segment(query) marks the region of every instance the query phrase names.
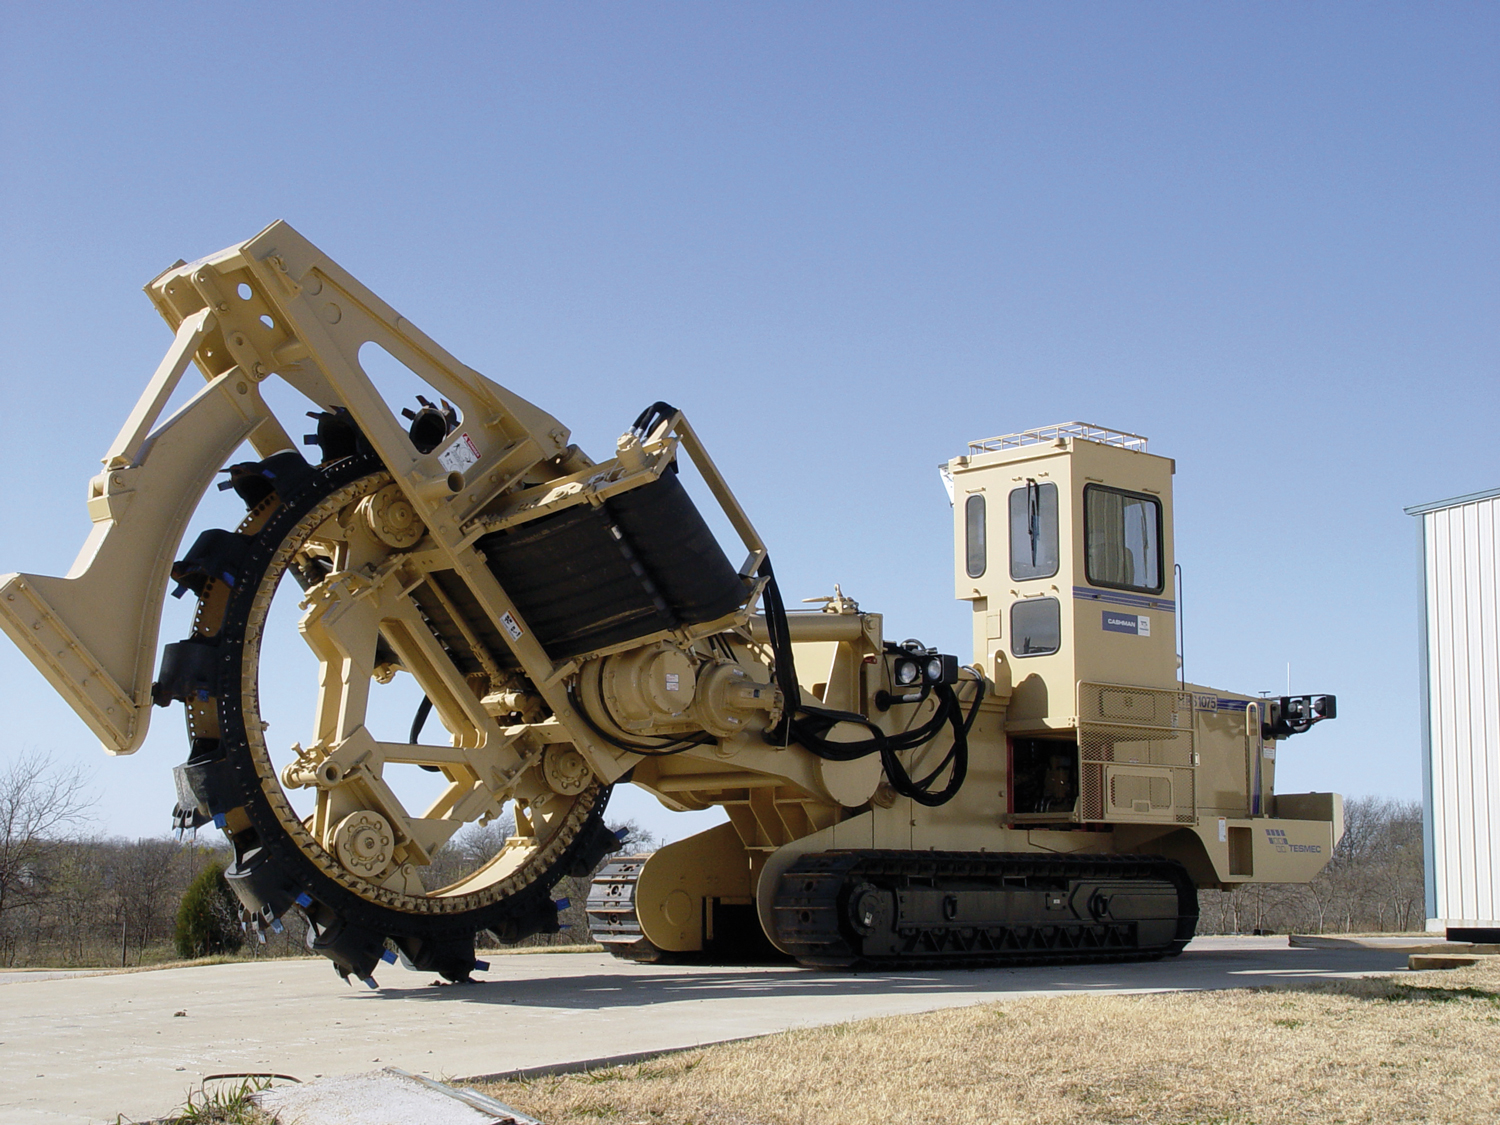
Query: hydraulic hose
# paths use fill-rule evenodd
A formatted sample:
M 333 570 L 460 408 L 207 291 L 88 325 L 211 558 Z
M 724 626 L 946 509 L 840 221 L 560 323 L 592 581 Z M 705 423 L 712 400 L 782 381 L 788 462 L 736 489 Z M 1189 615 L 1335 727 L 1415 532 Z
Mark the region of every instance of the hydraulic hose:
M 768 636 L 773 657 L 775 682 L 786 701 L 782 719 L 765 734 L 768 741 L 783 748 L 794 741 L 818 757 L 833 761 L 853 761 L 878 752 L 888 781 L 895 792 L 932 808 L 950 801 L 963 785 L 968 769 L 968 734 L 976 717 L 985 691 L 983 679 L 975 677 L 976 692 L 966 716 L 954 688 L 943 683 L 932 687 L 939 703 L 932 717 L 915 729 L 888 735 L 864 715 L 803 704 L 796 674 L 785 607 L 768 557 L 763 561 L 757 574 L 767 579 L 763 595 Z M 953 729 L 953 744 L 937 767 L 922 778 L 913 778 L 897 755 L 932 742 L 946 723 Z M 852 742 L 835 742 L 826 737 L 840 723 L 858 723 L 871 733 L 869 738 Z M 937 791 L 932 788 L 945 769 L 951 769 L 947 783 Z

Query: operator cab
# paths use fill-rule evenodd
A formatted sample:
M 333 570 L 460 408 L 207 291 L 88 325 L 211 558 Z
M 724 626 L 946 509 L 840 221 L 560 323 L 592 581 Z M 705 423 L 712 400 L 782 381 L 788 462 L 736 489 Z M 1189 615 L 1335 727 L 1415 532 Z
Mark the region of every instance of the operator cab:
M 1009 664 L 1015 684 L 1009 713 L 1017 729 L 1051 730 L 1071 728 L 1076 711 L 1075 686 L 1080 680 L 1170 689 L 1177 681 L 1171 494 L 1174 461 L 1146 453 L 1147 438 L 1075 422 L 970 443 L 969 453 L 944 466 L 952 481 L 956 538 L 956 596 L 973 606 L 975 658 L 988 668 L 1000 659 Z
M 1169 820 L 1194 815 L 1191 699 L 1179 689 L 1173 573 L 1172 496 L 1174 461 L 1147 453 L 1147 438 L 1086 423 L 1073 422 L 970 443 L 968 453 L 943 466 L 952 488 L 955 516 L 956 596 L 972 605 L 975 658 L 996 681 L 1014 685 L 1006 719 L 1010 756 L 1010 811 L 1013 822 Z

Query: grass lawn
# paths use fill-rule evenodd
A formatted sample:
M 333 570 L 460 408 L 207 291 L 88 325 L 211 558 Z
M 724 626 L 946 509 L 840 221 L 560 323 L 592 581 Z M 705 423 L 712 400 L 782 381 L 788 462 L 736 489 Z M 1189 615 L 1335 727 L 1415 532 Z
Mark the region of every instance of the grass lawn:
M 484 1085 L 484 1092 L 551 1125 L 794 1125 L 868 1125 L 872 1122 L 969 1123 L 1206 1123 L 1241 1125 L 1293 1122 L 1486 1122 L 1500 1120 L 1500 957 L 1471 968 L 1309 984 L 1305 987 L 1127 996 L 1032 998 L 830 1026 L 686 1052 L 596 1073 Z

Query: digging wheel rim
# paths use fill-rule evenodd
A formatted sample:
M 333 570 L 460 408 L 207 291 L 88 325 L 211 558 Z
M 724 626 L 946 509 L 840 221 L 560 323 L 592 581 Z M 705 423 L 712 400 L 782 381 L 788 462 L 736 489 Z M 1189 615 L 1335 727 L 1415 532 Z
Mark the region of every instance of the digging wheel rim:
M 283 583 L 320 527 L 391 484 L 391 477 L 375 457 L 363 454 L 317 468 L 284 498 L 273 495 L 251 510 L 238 532 L 252 537 L 226 594 L 211 581 L 202 592 L 194 635 L 210 638 L 218 651 L 217 697 L 197 709 L 189 705 L 189 730 L 197 757 L 204 735 L 216 735 L 230 785 L 226 825 L 239 863 L 259 848 L 282 876 L 304 892 L 297 904 L 311 917 L 333 911 L 337 920 L 388 936 L 438 940 L 468 937 L 487 929 L 504 935 L 519 918 L 535 918 L 548 892 L 578 858 L 579 848 L 599 837 L 608 788 L 594 780 L 571 796 L 553 798 L 566 809 L 552 815 L 518 864 L 508 846 L 457 882 L 417 894 L 375 881 L 390 867 L 380 827 L 390 828 L 377 809 L 360 810 L 342 819 L 326 846 L 309 829 L 288 798 L 266 740 L 261 717 L 259 672 L 261 643 L 274 597 L 301 596 L 297 583 Z

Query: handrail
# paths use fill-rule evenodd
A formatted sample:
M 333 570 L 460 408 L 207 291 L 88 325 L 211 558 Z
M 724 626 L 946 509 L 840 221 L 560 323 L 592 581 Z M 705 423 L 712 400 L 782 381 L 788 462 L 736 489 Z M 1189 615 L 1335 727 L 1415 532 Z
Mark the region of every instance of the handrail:
M 992 438 L 975 440 L 968 443 L 970 453 L 975 454 L 1050 442 L 1069 437 L 1141 452 L 1147 451 L 1147 437 L 1084 422 L 1072 421 Z

